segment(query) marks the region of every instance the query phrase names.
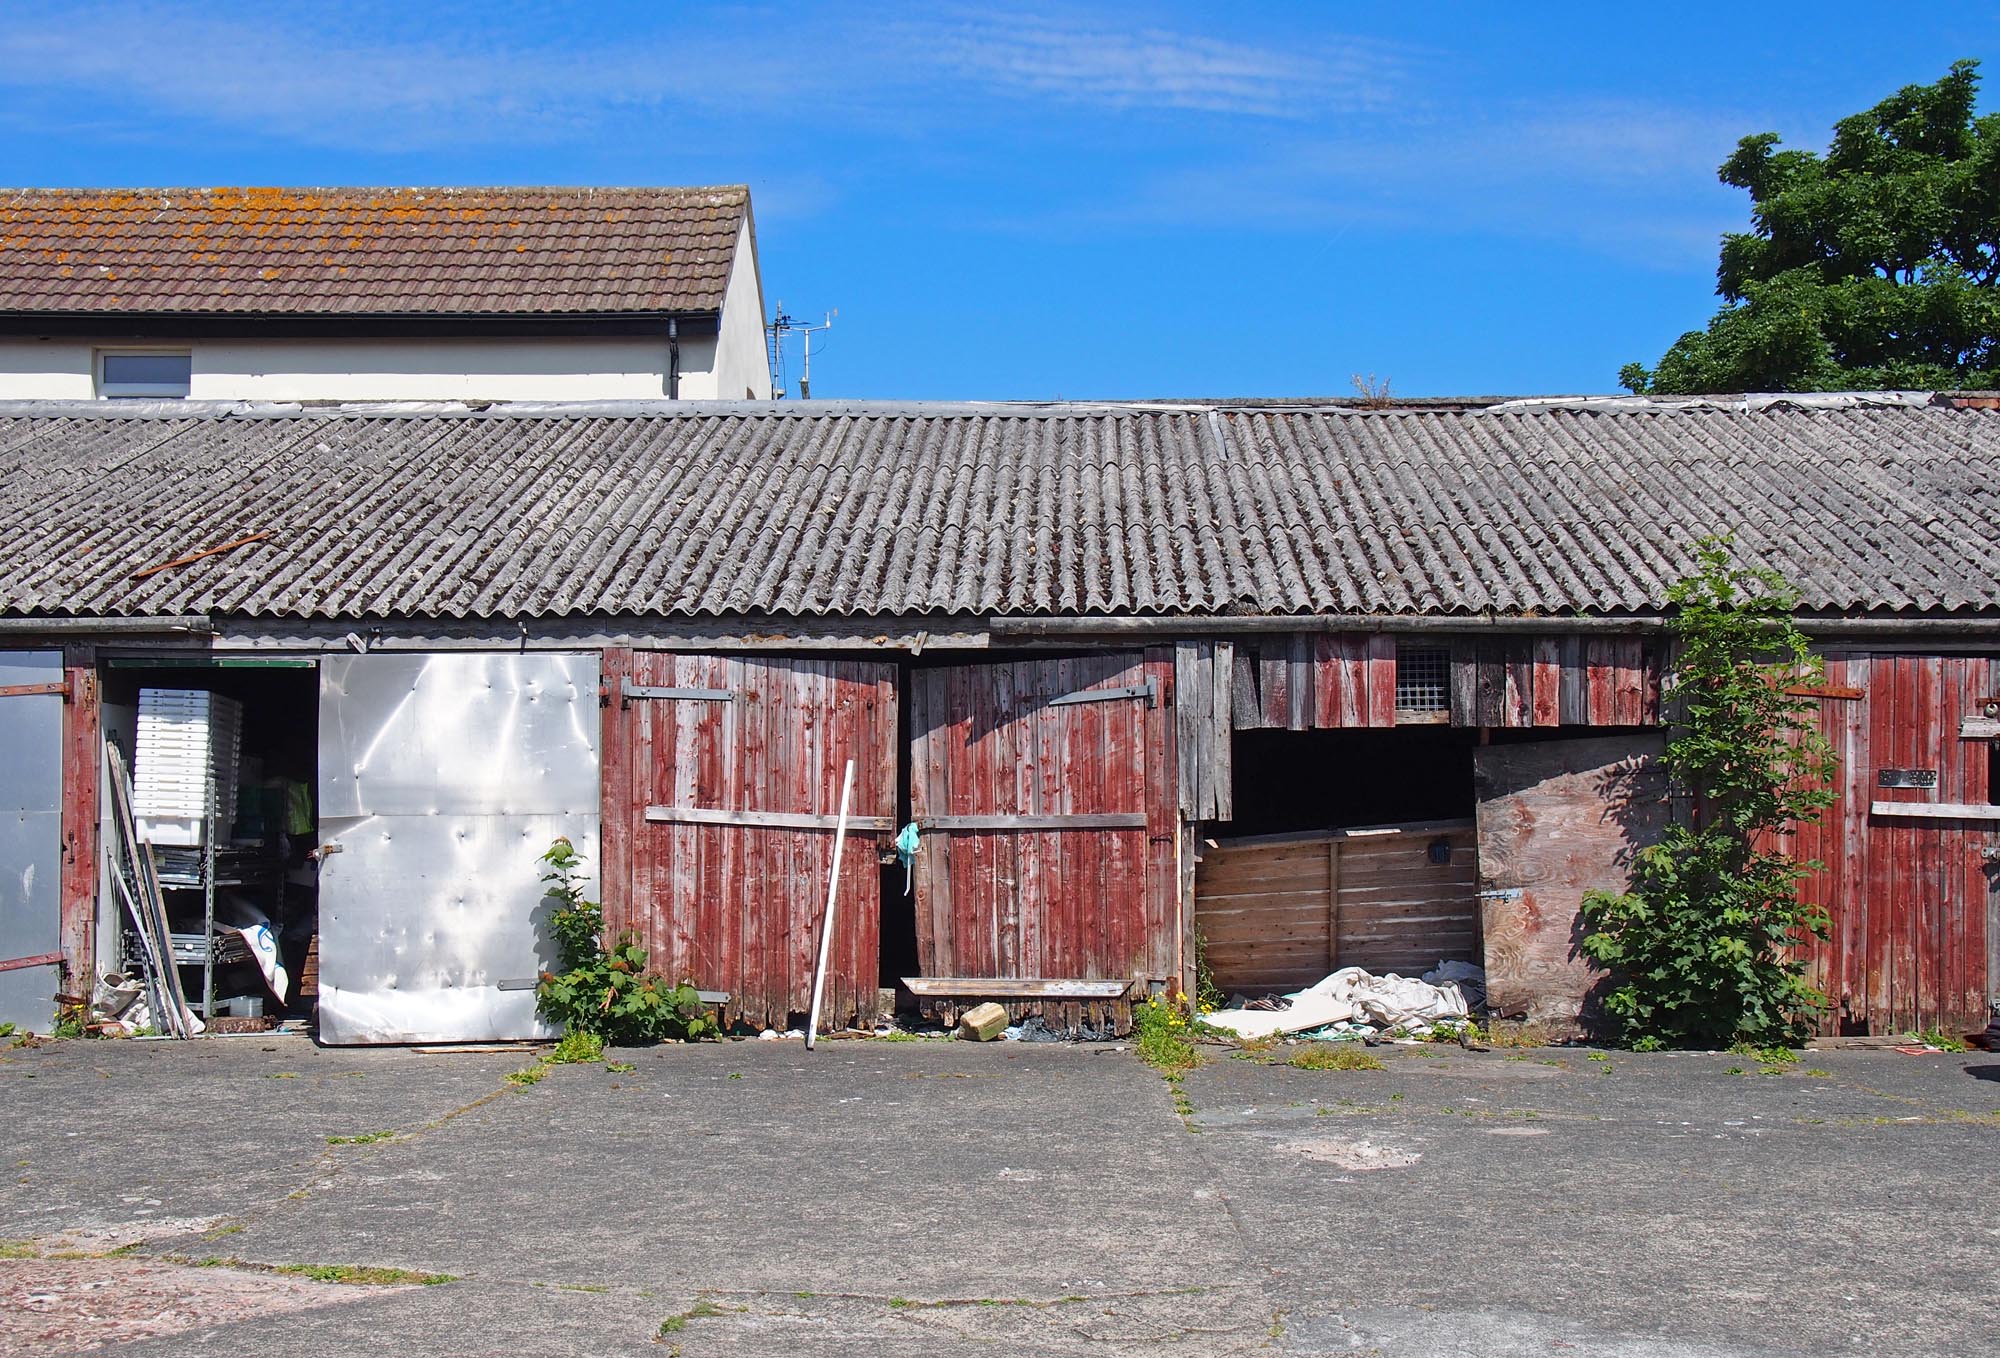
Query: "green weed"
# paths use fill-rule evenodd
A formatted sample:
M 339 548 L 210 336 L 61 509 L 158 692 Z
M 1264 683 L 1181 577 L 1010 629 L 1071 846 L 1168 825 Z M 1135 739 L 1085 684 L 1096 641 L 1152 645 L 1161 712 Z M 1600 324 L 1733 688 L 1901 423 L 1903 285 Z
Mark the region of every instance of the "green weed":
M 1914 1032 L 1909 1035 L 1912 1041 L 1933 1047 L 1947 1053 L 1964 1053 L 1969 1049 L 1961 1038 L 1937 1028 L 1932 1028 L 1918 1032 Z
M 1330 1044 L 1316 1043 L 1301 1047 L 1291 1055 L 1288 1064 L 1297 1069 L 1354 1071 L 1387 1069 L 1384 1063 L 1372 1053 L 1355 1044 L 1347 1043 Z
M 541 1058 L 542 1062 L 549 1065 L 595 1063 L 603 1059 L 604 1040 L 601 1035 L 589 1031 L 571 1030 L 552 1049 Z

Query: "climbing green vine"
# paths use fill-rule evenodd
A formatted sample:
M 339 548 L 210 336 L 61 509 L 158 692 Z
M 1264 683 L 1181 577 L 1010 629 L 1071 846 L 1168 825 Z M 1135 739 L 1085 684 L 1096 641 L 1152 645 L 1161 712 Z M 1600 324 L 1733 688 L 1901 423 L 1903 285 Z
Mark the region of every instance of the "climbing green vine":
M 1816 821 L 1834 799 L 1835 755 L 1817 725 L 1814 699 L 1794 691 L 1820 676 L 1821 666 L 1793 619 L 1798 593 L 1775 572 L 1733 564 L 1728 539 L 1706 539 L 1698 546 L 1698 569 L 1669 592 L 1677 610 L 1671 626 L 1678 653 L 1670 694 L 1679 731 L 1666 747 L 1664 766 L 1672 790 L 1690 809 L 1639 855 L 1629 892 L 1592 891 L 1584 897 L 1582 953 L 1613 973 L 1604 1008 L 1624 1041 L 1638 1049 L 1785 1045 L 1801 1040 L 1827 1000 L 1809 982 L 1797 945 L 1828 932 L 1826 912 L 1800 898 L 1800 882 L 1822 865 L 1792 857 L 1781 836 Z

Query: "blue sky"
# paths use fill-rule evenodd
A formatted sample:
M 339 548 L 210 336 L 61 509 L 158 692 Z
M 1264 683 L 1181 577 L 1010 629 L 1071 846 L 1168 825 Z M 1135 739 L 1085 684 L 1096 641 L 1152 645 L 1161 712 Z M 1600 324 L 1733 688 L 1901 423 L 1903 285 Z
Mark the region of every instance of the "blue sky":
M 36 3 L 0 7 L 0 122 L 14 183 L 29 185 L 205 184 L 748 183 L 753 191 L 767 299 L 802 317 L 838 308 L 834 331 L 815 344 L 815 396 L 1077 398 L 1352 394 L 1351 376 L 1371 373 L 1401 395 L 1609 391 L 1621 362 L 1652 359 L 1712 312 L 1716 236 L 1748 220 L 1745 196 L 1716 184 L 1713 170 L 1743 133 L 1776 130 L 1792 145 L 1822 147 L 1832 122 L 1967 56 L 1989 61 L 1988 111 L 2000 109 L 2000 6 L 1991 5 L 1235 5 L 1172 3 L 1126 6 L 519 4 Z

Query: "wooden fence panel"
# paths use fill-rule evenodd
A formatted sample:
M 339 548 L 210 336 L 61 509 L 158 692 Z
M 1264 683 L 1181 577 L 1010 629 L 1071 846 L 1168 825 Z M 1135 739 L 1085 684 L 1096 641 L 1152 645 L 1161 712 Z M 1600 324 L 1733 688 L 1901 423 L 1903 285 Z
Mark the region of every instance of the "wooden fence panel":
M 1480 959 L 1474 832 L 1468 820 L 1232 840 L 1203 850 L 1195 872 L 1195 918 L 1216 983 L 1229 993 L 1285 993 L 1312 984 L 1340 966 L 1362 966 L 1378 973 L 1422 974 L 1443 961 Z M 1432 861 L 1432 845 L 1445 844 L 1444 862 Z

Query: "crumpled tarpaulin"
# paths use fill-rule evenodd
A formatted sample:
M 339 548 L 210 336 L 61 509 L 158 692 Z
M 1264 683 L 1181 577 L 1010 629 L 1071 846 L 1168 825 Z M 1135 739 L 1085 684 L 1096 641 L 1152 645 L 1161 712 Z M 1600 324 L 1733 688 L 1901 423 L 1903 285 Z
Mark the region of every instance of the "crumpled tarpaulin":
M 1289 1006 L 1280 1010 L 1224 1009 L 1206 1015 L 1203 1022 L 1246 1038 L 1307 1031 L 1342 1022 L 1363 1022 L 1378 1028 L 1423 1033 L 1440 1021 L 1469 1019 L 1471 1003 L 1484 1003 L 1484 970 L 1467 963 L 1445 963 L 1421 980 L 1391 974 L 1377 976 L 1360 967 L 1341 968 L 1310 987 L 1287 996 Z M 1477 999 L 1467 996 L 1476 985 Z

